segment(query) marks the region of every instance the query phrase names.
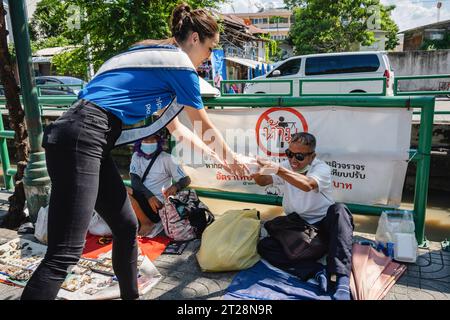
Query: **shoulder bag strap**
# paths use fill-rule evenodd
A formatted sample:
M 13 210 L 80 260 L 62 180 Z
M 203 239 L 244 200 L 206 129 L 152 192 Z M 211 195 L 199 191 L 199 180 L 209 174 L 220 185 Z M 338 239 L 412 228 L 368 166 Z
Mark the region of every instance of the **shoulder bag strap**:
M 152 158 L 142 177 L 141 180 L 143 182 L 145 181 L 147 174 L 148 176 L 149 171 L 153 165 L 156 160 L 157 156 L 158 157 L 162 150 L 160 149 Z

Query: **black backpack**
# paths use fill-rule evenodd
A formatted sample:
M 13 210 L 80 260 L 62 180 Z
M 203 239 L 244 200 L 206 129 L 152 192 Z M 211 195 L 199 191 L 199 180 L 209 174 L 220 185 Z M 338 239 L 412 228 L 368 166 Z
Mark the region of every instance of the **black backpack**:
M 214 222 L 215 219 L 214 216 L 209 209 L 204 203 L 200 201 L 195 191 L 196 190 L 186 190 L 178 192 L 175 196 L 169 198 L 171 202 L 175 207 L 180 217 L 180 220 L 184 219 L 188 219 L 189 223 L 193 228 L 197 238 L 201 238 L 203 232 L 207 226 Z

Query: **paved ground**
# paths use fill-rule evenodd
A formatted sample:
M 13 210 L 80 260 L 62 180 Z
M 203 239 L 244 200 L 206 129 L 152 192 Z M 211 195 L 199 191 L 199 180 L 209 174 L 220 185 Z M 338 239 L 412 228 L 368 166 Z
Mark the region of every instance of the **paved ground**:
M 191 241 L 182 255 L 162 255 L 155 261 L 155 265 L 163 276 L 162 281 L 146 295 L 143 299 L 162 299 L 166 300 L 193 299 L 220 299 L 236 273 L 232 272 L 214 273 L 205 273 L 201 272 L 195 256 L 200 244 L 199 240 Z M 420 255 L 416 264 L 408 264 L 406 272 L 384 299 L 391 300 L 409 299 L 416 300 L 450 300 L 450 252 L 441 251 L 441 243 L 431 241 L 428 249 L 420 249 Z M 13 299 L 18 299 L 23 289 L 0 284 L 0 300 Z M 17 237 L 17 232 L 5 229 L 0 229 L 0 244 L 10 239 Z M 7 207 L 6 197 L 8 193 L 0 192 L 0 221 L 2 213 Z M 369 240 L 375 238 L 373 234 L 356 233 L 356 240 L 364 238 Z

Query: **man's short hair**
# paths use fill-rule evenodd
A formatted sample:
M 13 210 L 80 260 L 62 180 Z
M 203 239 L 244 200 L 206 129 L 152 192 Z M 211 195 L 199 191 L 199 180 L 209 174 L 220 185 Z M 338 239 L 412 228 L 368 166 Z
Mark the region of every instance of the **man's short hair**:
M 299 132 L 291 135 L 291 143 L 296 142 L 300 143 L 300 144 L 308 146 L 314 151 L 316 147 L 316 138 L 312 134 L 305 132 Z

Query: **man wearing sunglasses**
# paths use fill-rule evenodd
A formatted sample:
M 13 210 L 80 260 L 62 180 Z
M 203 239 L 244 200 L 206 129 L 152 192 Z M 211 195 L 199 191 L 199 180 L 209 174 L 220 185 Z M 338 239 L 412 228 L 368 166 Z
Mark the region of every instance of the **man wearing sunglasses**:
M 332 191 L 331 169 L 326 163 L 315 157 L 316 139 L 311 133 L 301 132 L 292 135 L 289 147 L 285 152 L 288 159 L 279 164 L 259 158 L 260 171 L 251 176 L 259 186 L 279 185 L 284 190 L 283 201 L 283 208 L 286 215 L 293 214 L 298 214 L 306 223 L 318 228 L 320 236 L 327 240 L 328 245 L 327 268 L 317 272 L 315 277 L 323 291 L 327 291 L 328 283 L 331 275 L 336 275 L 336 289 L 333 294 L 333 299 L 340 300 L 350 300 L 349 284 L 351 271 L 353 222 L 352 215 L 345 205 L 337 203 L 333 200 Z M 285 259 L 281 245 L 274 239 L 263 239 L 257 247 L 264 246 L 265 252 L 272 252 L 281 262 Z M 306 266 L 298 266 L 299 270 Z

